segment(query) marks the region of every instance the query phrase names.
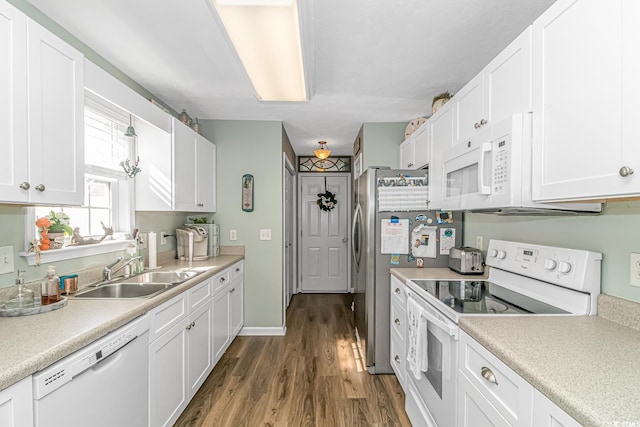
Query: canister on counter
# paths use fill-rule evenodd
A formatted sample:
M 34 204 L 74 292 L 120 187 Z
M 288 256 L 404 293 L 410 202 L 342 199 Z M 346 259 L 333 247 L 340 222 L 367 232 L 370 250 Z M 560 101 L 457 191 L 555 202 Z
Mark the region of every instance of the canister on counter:
M 72 275 L 60 276 L 60 289 L 61 293 L 68 295 L 74 293 L 78 291 L 78 274 L 70 274 Z

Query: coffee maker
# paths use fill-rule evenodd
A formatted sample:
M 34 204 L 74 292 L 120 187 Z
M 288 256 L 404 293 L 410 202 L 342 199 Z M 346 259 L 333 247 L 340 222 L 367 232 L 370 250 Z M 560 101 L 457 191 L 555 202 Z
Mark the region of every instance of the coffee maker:
M 186 261 L 199 261 L 209 259 L 208 250 L 208 233 L 206 228 L 198 225 L 185 225 L 177 228 L 176 231 L 177 245 L 178 259 Z

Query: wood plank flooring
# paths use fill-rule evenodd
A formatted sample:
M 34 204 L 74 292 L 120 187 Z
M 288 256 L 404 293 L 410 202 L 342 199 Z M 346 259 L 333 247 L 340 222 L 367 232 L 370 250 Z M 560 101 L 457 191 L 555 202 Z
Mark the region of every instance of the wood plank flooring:
M 283 337 L 237 337 L 176 423 L 179 427 L 190 426 L 249 426 L 407 426 L 411 425 L 404 410 L 404 394 L 394 375 L 369 375 L 361 365 L 355 347 L 350 294 L 299 294 L 294 296 L 287 312 L 287 334 Z

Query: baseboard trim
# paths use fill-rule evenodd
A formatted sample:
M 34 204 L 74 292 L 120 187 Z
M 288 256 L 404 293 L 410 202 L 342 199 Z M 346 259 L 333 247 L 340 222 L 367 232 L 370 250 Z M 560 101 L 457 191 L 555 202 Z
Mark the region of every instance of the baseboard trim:
M 286 326 L 282 326 L 280 327 L 243 327 L 238 334 L 240 336 L 284 336 L 286 333 Z

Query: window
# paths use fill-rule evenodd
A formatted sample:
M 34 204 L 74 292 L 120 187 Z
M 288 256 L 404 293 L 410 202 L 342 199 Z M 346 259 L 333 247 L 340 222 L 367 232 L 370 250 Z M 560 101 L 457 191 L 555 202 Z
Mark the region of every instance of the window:
M 27 242 L 37 238 L 35 220 L 52 212 L 63 212 L 69 216 L 71 229 L 77 230 L 84 237 L 97 238 L 104 235 L 105 227 L 114 227 L 114 238 L 122 240 L 128 237 L 133 225 L 133 187 L 134 181 L 128 178 L 119 163 L 135 157 L 135 148 L 132 139 L 123 135 L 130 123 L 130 116 L 123 110 L 90 92 L 85 92 L 85 112 L 84 116 L 85 146 L 85 195 L 83 207 L 42 206 L 31 209 L 28 221 L 32 219 L 33 229 L 28 227 Z M 104 247 L 100 252 L 120 250 L 120 247 Z M 86 256 L 85 252 L 74 256 Z

